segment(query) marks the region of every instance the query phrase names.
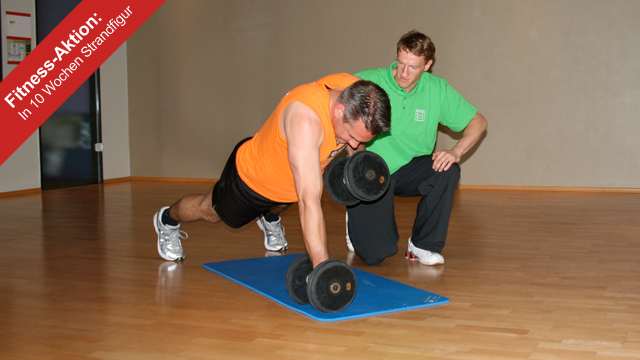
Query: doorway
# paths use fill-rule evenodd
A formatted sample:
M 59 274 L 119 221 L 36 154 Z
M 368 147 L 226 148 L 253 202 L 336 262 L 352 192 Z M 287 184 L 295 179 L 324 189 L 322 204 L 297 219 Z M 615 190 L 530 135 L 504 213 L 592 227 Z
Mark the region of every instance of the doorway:
M 86 81 L 51 115 L 40 128 L 40 146 L 41 184 L 42 190 L 47 190 L 102 183 L 102 158 L 101 154 L 99 73 L 99 69 Z M 82 0 L 36 0 L 36 20 L 37 42 L 40 43 Z

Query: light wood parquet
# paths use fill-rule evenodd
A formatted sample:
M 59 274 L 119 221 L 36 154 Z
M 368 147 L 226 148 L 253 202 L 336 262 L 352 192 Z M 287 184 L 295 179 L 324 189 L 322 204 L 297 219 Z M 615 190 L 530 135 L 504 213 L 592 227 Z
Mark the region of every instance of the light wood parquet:
M 0 359 L 75 360 L 165 359 L 182 360 L 241 359 L 498 359 L 640 359 L 640 194 L 466 190 L 457 191 L 442 267 L 427 267 L 403 258 L 418 199 L 397 199 L 396 212 L 400 234 L 400 253 L 371 268 L 349 254 L 344 241 L 344 209 L 325 196 L 324 202 L 331 257 L 348 261 L 351 266 L 451 298 L 448 305 L 329 323 L 316 322 L 201 267 L 206 262 L 265 256 L 261 231 L 253 224 L 237 229 L 203 223 L 184 224 L 190 238 L 183 242 L 187 258 L 181 263 L 164 262 L 157 254 L 152 218 L 157 210 L 186 194 L 205 192 L 211 184 L 131 181 L 0 198 Z M 296 206 L 282 214 L 291 253 L 304 252 Z

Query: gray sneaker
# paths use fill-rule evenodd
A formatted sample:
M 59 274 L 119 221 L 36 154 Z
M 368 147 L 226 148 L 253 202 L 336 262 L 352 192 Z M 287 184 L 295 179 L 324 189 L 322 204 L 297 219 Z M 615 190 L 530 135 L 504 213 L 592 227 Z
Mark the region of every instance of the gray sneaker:
M 174 226 L 166 225 L 161 222 L 161 215 L 165 209 L 170 207 L 164 207 L 155 214 L 153 219 L 154 223 L 154 227 L 158 236 L 157 250 L 160 256 L 166 260 L 173 261 L 179 261 L 184 259 L 185 257 L 180 239 L 188 239 L 188 236 L 186 232 L 179 230 L 180 225 Z
M 281 224 L 281 219 L 275 222 L 267 222 L 263 215 L 257 220 L 257 224 L 264 233 L 264 245 L 267 250 L 272 251 L 282 251 L 288 249 L 288 244 L 285 238 L 285 232 L 284 228 Z

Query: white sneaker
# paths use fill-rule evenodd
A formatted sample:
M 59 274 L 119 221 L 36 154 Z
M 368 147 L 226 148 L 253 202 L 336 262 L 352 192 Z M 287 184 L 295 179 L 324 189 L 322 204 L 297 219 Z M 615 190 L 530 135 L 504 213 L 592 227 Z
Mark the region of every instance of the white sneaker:
M 345 215 L 346 231 L 346 241 L 348 249 L 352 252 L 354 252 L 354 248 L 352 244 L 349 236 L 348 221 L 348 211 Z
M 422 249 L 415 247 L 411 241 L 411 238 L 409 238 L 407 251 L 405 255 L 406 258 L 412 260 L 418 260 L 421 264 L 426 265 L 437 265 L 444 264 L 444 259 L 442 255 L 438 253 Z
M 170 207 L 164 207 L 155 214 L 153 219 L 154 223 L 154 227 L 158 236 L 157 250 L 160 256 L 166 260 L 173 261 L 179 261 L 185 258 L 180 238 L 185 239 L 189 237 L 186 232 L 179 230 L 180 225 L 174 226 L 166 225 L 161 222 L 161 215 L 165 209 Z
M 257 221 L 258 226 L 264 233 L 264 245 L 267 250 L 272 251 L 282 251 L 288 249 L 288 244 L 285 237 L 285 230 L 281 223 L 281 219 L 275 222 L 268 222 L 262 215 Z

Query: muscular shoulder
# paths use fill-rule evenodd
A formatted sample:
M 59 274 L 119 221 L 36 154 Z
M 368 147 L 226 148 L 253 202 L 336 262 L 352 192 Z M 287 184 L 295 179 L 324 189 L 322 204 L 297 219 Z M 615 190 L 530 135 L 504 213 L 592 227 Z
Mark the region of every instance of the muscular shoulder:
M 282 114 L 291 118 L 299 118 L 297 117 L 308 119 L 313 119 L 318 120 L 318 116 L 314 110 L 311 107 L 304 103 L 299 101 L 291 101 L 285 108 Z
M 310 137 L 309 140 L 314 140 L 322 134 L 322 127 L 318 115 L 311 107 L 304 103 L 297 101 L 291 101 L 285 108 L 282 114 L 281 128 L 284 136 L 289 141 L 293 138 L 306 138 Z

